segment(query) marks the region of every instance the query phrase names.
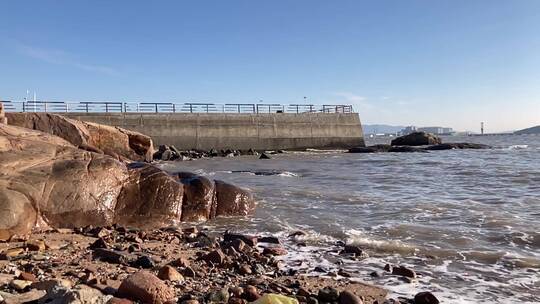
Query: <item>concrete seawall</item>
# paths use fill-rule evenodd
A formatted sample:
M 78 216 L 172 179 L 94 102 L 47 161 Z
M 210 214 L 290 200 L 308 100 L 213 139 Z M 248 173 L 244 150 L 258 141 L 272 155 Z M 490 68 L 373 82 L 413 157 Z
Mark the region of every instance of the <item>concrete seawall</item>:
M 254 114 L 156 113 L 65 113 L 64 116 L 80 120 L 121 127 L 143 133 L 151 136 L 156 145 L 166 144 L 171 145 L 183 150 L 196 148 L 204 150 L 215 149 L 247 149 L 252 148 L 257 150 L 323 148 L 347 148 L 365 145 L 359 115 L 355 113 L 308 113 L 294 114 L 288 113 Z

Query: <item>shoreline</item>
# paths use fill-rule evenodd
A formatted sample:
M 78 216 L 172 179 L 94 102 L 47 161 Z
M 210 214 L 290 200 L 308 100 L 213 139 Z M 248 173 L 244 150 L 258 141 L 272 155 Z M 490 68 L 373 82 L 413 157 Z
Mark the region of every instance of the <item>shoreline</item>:
M 359 296 L 363 303 L 399 303 L 386 298 L 388 291 L 380 287 L 350 279 L 353 275 L 343 270 L 317 277 L 293 268 L 285 263 L 283 257 L 292 254 L 290 246 L 284 247 L 285 242 L 301 246 L 307 246 L 301 239 L 303 232 L 298 232 L 286 239 L 269 236 L 253 236 L 212 231 L 198 231 L 198 227 L 182 225 L 184 228 L 176 227 L 148 230 L 118 227 L 71 229 L 54 229 L 34 234 L 27 240 L 17 240 L 7 243 L 0 243 L 0 276 L 2 285 L 0 294 L 9 304 L 21 297 L 52 295 L 52 286 L 58 286 L 76 293 L 86 285 L 100 292 L 92 291 L 95 297 L 110 300 L 114 296 L 140 301 L 137 294 L 127 294 L 120 286 L 130 275 L 145 270 L 159 276 L 164 284 L 173 290 L 177 303 L 244 303 L 253 301 L 265 293 L 279 294 L 295 298 L 301 303 L 325 302 L 326 297 L 334 297 L 346 289 Z M 353 261 L 365 257 L 365 253 L 358 247 L 338 244 L 341 248 L 339 258 Z M 391 275 L 405 282 L 414 280 L 416 273 L 404 267 L 397 267 L 392 271 L 381 270 L 381 275 Z M 413 303 L 413 299 L 400 298 L 401 303 Z M 245 294 L 254 287 L 257 295 Z M 330 299 L 326 302 L 339 301 L 339 297 Z M 163 268 L 174 274 L 165 275 Z M 245 292 L 239 293 L 238 288 L 243 288 Z

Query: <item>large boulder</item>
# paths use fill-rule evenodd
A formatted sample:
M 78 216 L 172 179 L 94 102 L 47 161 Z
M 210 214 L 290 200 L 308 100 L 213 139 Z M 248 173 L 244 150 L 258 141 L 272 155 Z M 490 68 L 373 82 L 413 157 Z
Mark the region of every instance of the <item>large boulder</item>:
M 61 137 L 77 147 L 94 152 L 103 153 L 122 160 L 147 161 L 152 161 L 152 156 L 154 152 L 153 144 L 151 138 L 138 132 L 130 131 L 122 128 L 81 121 L 67 118 L 58 114 L 42 113 L 6 113 L 10 125 L 22 127 L 37 130 Z
M 441 144 L 442 142 L 440 138 L 430 133 L 422 132 L 413 132 L 413 133 L 399 137 L 391 141 L 391 146 L 415 146 L 430 145 Z
M 172 175 L 152 165 L 145 163 L 135 163 L 127 165 L 110 156 L 80 149 L 60 137 L 33 130 L 4 124 L 0 124 L 0 240 L 7 240 L 16 235 L 27 235 L 34 227 L 82 227 L 90 225 L 99 226 L 118 224 L 143 227 L 168 225 L 181 221 L 199 221 L 206 220 L 222 215 L 245 215 L 254 210 L 255 204 L 251 194 L 240 188 L 221 182 L 215 182 L 204 177 L 188 173 Z

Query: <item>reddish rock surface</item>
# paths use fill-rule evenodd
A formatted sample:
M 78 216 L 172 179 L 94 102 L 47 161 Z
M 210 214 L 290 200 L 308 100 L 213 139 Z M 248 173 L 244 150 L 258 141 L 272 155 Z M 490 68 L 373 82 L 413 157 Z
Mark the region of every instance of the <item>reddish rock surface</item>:
M 161 304 L 174 301 L 175 295 L 174 291 L 166 285 L 157 277 L 153 274 L 147 271 L 140 271 L 131 275 L 123 281 L 118 290 L 118 296 L 123 297 L 144 303 Z

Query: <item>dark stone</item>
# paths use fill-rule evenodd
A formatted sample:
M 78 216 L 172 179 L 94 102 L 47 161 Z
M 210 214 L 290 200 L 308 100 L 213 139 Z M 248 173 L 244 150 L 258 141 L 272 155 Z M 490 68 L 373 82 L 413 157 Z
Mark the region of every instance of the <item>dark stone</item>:
M 438 304 L 439 302 L 439 300 L 430 292 L 421 292 L 417 294 L 416 294 L 414 298 L 414 303 L 417 304 Z
M 410 146 L 393 146 L 387 151 L 390 152 L 406 152 L 404 153 L 411 152 L 427 152 L 425 149 L 412 147 Z
M 361 256 L 363 253 L 362 249 L 358 246 L 352 245 L 345 245 L 344 250 L 345 253 L 354 254 L 357 256 Z
M 264 248 L 263 253 L 265 255 L 279 256 L 288 254 L 287 253 L 287 250 L 284 248 L 280 246 L 275 246 L 271 247 L 268 247 Z
M 442 150 L 461 149 L 490 149 L 491 147 L 492 146 L 482 144 L 470 143 L 441 143 L 443 144 L 432 145 L 425 148 L 427 150 Z
M 247 301 L 251 302 L 255 301 L 261 297 L 262 296 L 258 293 L 257 288 L 251 285 L 249 285 L 244 288 L 244 292 L 242 296 L 242 298 L 246 299 Z
M 432 134 L 424 132 L 413 132 L 413 133 L 399 137 L 391 141 L 391 146 L 415 146 L 430 145 L 441 144 L 442 142 L 440 138 Z
M 348 153 L 370 153 L 387 152 L 391 147 L 390 145 L 380 144 L 378 145 L 374 145 L 366 147 L 356 147 L 349 149 Z
M 93 255 L 94 259 L 97 259 L 106 262 L 110 263 L 117 264 L 129 265 L 136 260 L 136 256 L 134 256 L 124 252 L 101 248 L 98 248 L 93 251 Z
M 279 238 L 271 236 L 267 236 L 263 237 L 259 237 L 258 239 L 258 242 L 264 243 L 281 244 Z
M 88 249 L 92 249 L 105 248 L 103 249 L 109 248 L 108 244 L 107 243 L 103 238 L 100 238 L 96 240 L 96 241 L 89 245 Z
M 132 267 L 139 268 L 147 269 L 152 268 L 155 266 L 155 262 L 148 256 L 142 256 L 138 258 L 131 264 Z
M 226 232 L 224 235 L 224 241 L 229 242 L 231 242 L 237 239 L 239 239 L 246 243 L 248 245 L 254 248 L 257 244 L 257 237 L 255 236 L 251 236 L 247 235 L 237 234 Z
M 339 298 L 339 291 L 336 289 L 332 287 L 325 287 L 321 289 L 320 289 L 318 293 L 318 300 L 322 302 L 337 302 Z
M 416 278 L 416 274 L 415 271 L 404 266 L 397 266 L 399 267 L 394 267 L 392 270 L 392 274 L 411 278 Z
M 271 157 L 265 153 L 264 152 L 260 155 L 259 159 L 271 159 Z

